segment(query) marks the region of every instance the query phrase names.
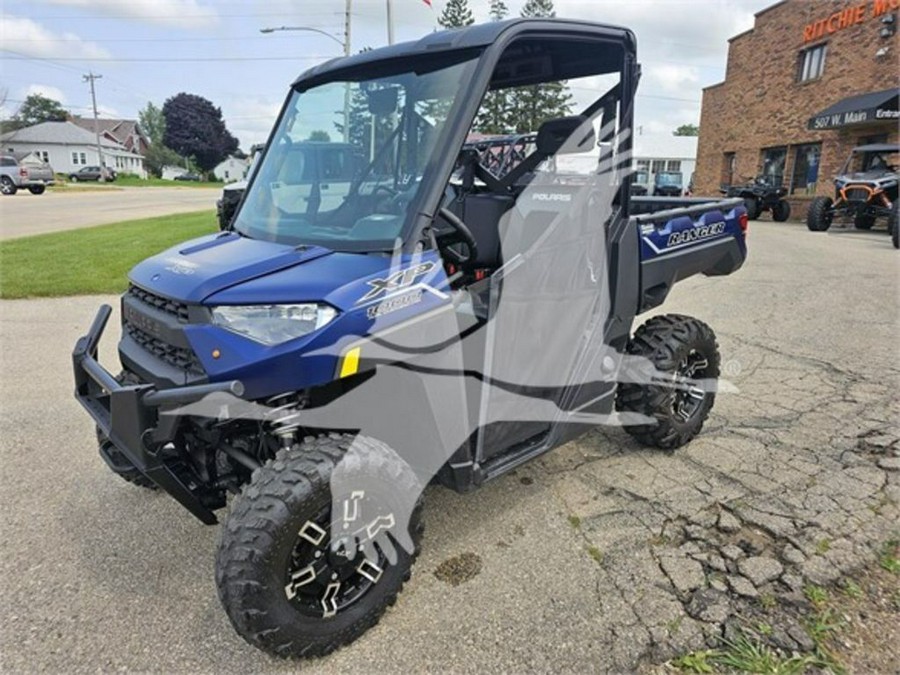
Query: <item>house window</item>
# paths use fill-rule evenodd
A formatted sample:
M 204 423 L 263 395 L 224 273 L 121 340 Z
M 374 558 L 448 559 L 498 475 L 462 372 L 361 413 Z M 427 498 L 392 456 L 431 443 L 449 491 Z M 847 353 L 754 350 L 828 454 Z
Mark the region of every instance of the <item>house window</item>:
M 811 195 L 815 193 L 821 154 L 821 143 L 796 145 L 792 173 L 790 190 L 791 194 L 804 194 Z
M 78 153 L 76 152 L 72 152 L 72 164 L 74 165 L 78 165 L 79 163 Z
M 81 154 L 80 152 L 80 162 L 82 165 L 86 165 L 87 164 L 86 159 L 86 155 L 83 151 Z
M 653 160 L 651 165 L 652 173 L 656 174 L 665 171 L 665 160 Z
M 766 178 L 769 185 L 779 186 L 783 184 L 785 166 L 787 154 L 787 148 L 783 146 L 773 148 L 763 149 L 761 154 L 762 156 L 762 170 L 761 175 Z
M 797 81 L 801 83 L 817 79 L 822 76 L 824 69 L 827 44 L 821 44 L 801 51 L 798 60 L 798 68 Z
M 734 184 L 735 171 L 736 165 L 736 153 L 732 152 L 727 152 L 723 154 L 723 159 L 721 179 L 722 184 L 726 185 L 730 185 Z
M 667 165 L 667 171 L 672 172 L 681 172 L 681 160 L 668 160 Z

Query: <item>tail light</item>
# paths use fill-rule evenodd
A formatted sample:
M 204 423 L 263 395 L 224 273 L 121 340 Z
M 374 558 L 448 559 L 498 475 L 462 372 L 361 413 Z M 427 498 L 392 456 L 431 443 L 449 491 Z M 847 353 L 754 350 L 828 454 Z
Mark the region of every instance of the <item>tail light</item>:
M 22 177 L 26 177 L 28 176 L 28 172 L 27 168 L 24 167 L 20 167 L 19 171 L 19 175 Z
M 747 213 L 743 211 L 739 216 L 738 220 L 739 226 L 741 230 L 744 234 L 746 236 L 748 232 L 749 224 L 749 218 Z

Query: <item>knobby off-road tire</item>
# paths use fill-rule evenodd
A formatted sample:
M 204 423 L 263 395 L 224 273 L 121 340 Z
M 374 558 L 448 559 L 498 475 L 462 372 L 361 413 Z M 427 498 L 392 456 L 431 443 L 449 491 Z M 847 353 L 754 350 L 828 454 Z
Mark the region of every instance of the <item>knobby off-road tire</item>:
M 12 179 L 7 176 L 2 176 L 0 179 L 0 193 L 11 196 L 16 194 L 18 189 L 12 180 Z
M 423 528 L 421 521 L 422 498 L 418 480 L 409 467 L 386 446 L 371 439 L 335 434 L 309 439 L 279 453 L 257 471 L 234 502 L 221 531 L 216 558 L 216 575 L 219 597 L 236 631 L 251 645 L 282 658 L 322 656 L 354 640 L 378 622 L 388 606 L 392 605 L 406 580 L 418 551 Z M 412 543 L 412 552 L 397 544 L 395 564 L 379 557 L 380 568 L 369 568 L 370 586 L 343 608 L 337 606 L 338 591 L 324 594 L 334 600 L 332 615 L 315 612 L 316 585 L 320 575 L 308 581 L 303 573 L 323 561 L 332 564 L 327 552 L 331 547 L 330 527 L 311 528 L 310 523 L 323 516 L 330 521 L 332 498 L 330 480 L 333 472 L 345 470 L 347 460 L 364 470 L 366 490 L 378 494 L 373 501 L 392 504 L 393 494 L 409 494 L 415 505 L 409 515 L 409 537 Z M 321 576 L 334 580 L 332 567 Z M 320 539 L 319 543 L 309 541 L 310 531 Z M 363 518 L 368 518 L 365 506 L 359 506 Z M 373 490 L 373 477 L 381 489 Z M 315 558 L 310 557 L 310 548 L 316 549 Z M 348 565 L 356 566 L 359 554 Z
M 747 214 L 749 220 L 755 220 L 759 217 L 761 210 L 759 201 L 755 198 L 744 198 L 744 204 Z
M 790 203 L 785 200 L 779 200 L 771 209 L 773 220 L 777 222 L 784 222 L 789 219 L 791 212 Z
M 829 211 L 834 201 L 829 197 L 820 197 L 815 198 L 809 205 L 807 213 L 807 226 L 810 231 L 826 231 L 830 228 L 833 218 L 833 214 Z
M 720 358 L 714 332 L 708 325 L 691 317 L 679 315 L 665 315 L 651 318 L 637 330 L 627 348 L 628 354 L 646 359 L 656 370 L 656 380 L 659 384 L 622 382 L 619 386 L 617 400 L 618 411 L 638 413 L 656 419 L 656 424 L 626 426 L 625 430 L 641 444 L 667 450 L 673 450 L 687 443 L 699 433 L 714 403 L 715 391 L 709 384 L 715 382 L 719 375 Z
M 875 223 L 875 217 L 870 215 L 862 214 L 857 214 L 854 218 L 854 228 L 860 230 L 871 230 Z

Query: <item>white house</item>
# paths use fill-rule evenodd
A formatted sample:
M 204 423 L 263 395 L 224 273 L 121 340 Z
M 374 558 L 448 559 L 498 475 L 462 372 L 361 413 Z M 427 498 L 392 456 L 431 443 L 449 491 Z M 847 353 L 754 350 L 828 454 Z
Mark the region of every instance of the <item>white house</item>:
M 84 129 L 70 122 L 45 122 L 0 135 L 0 151 L 14 153 L 31 152 L 50 164 L 57 173 L 70 173 L 78 170 L 84 166 L 100 165 L 95 134 Z M 147 175 L 144 168 L 142 156 L 125 148 L 125 146 L 105 136 L 101 136 L 100 141 L 105 165 L 115 169 L 121 173 L 133 173 L 143 178 Z
M 213 168 L 213 173 L 217 179 L 228 183 L 242 180 L 246 177 L 249 167 L 249 163 L 247 160 L 234 157 L 229 157 Z
M 173 180 L 177 177 L 190 172 L 190 169 L 177 165 L 164 165 L 161 170 L 161 178 L 164 180 Z
M 683 187 L 687 187 L 695 171 L 698 139 L 696 136 L 675 136 L 669 132 L 661 134 L 639 134 L 634 137 L 633 144 L 633 166 L 638 171 L 646 171 L 652 184 L 653 176 L 661 171 L 674 172 L 681 172 L 683 179 Z

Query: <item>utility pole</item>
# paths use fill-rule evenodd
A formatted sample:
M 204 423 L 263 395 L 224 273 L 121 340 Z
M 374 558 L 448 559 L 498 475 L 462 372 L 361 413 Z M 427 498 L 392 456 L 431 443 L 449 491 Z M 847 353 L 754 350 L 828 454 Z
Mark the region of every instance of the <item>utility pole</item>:
M 386 0 L 386 9 L 387 29 L 388 45 L 392 45 L 394 42 L 394 35 L 392 13 L 392 0 Z
M 98 181 L 103 182 L 105 179 L 105 166 L 100 139 L 97 107 L 95 89 L 95 79 L 102 79 L 102 75 L 90 73 L 83 76 L 83 81 L 90 83 L 91 92 L 95 134 L 99 165 L 100 165 L 100 176 Z
M 349 57 L 351 53 L 351 30 L 352 0 L 346 0 L 345 6 L 344 37 L 344 53 L 345 57 Z M 350 85 L 349 82 L 345 85 L 344 98 L 344 119 L 343 134 L 345 143 L 349 142 L 350 138 Z

